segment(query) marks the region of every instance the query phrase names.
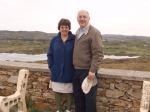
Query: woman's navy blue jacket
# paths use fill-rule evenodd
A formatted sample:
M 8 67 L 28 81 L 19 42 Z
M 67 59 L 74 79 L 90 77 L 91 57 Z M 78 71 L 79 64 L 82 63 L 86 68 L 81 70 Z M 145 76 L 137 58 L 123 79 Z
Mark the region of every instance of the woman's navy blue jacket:
M 75 37 L 75 35 L 74 35 L 70 32 L 69 31 L 68 38 L 65 43 L 62 41 L 60 33 L 56 34 L 58 35 L 56 36 L 51 40 L 49 49 L 47 54 L 48 60 L 48 64 L 49 68 L 51 71 L 51 80 L 55 82 L 70 83 L 72 83 L 74 73 L 73 60 L 73 52 Z

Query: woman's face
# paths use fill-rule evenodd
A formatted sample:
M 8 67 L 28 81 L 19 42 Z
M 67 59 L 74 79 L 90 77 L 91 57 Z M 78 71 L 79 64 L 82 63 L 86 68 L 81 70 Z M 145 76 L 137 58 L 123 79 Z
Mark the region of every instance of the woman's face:
M 61 25 L 60 28 L 60 30 L 59 30 L 62 36 L 68 36 L 69 28 L 69 26 L 63 25 Z

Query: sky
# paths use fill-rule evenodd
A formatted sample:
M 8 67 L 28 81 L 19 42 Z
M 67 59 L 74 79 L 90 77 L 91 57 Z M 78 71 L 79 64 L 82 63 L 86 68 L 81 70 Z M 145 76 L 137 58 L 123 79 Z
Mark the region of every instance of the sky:
M 50 33 L 54 33 L 58 32 L 57 25 L 58 27 L 58 23 L 61 18 L 66 18 L 70 20 L 71 22 L 71 30 L 74 34 L 79 26 L 77 20 L 77 12 L 82 9 L 86 10 L 89 12 L 90 16 L 90 23 L 98 29 L 99 29 L 102 34 L 114 34 L 131 35 L 146 36 L 150 36 L 150 0 L 0 0 L 0 30 L 21 31 L 40 31 Z

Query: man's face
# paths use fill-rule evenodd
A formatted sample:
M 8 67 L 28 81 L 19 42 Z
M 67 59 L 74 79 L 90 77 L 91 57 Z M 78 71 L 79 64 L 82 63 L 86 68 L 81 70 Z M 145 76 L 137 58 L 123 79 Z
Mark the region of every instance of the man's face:
M 83 28 L 87 26 L 89 22 L 90 18 L 88 12 L 84 11 L 81 11 L 78 13 L 77 20 L 81 28 Z

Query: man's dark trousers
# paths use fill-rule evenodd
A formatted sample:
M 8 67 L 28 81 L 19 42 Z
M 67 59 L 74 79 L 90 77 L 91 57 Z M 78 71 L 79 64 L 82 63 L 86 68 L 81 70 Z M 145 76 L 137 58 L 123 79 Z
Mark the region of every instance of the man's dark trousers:
M 75 112 L 96 112 L 96 98 L 97 86 L 93 86 L 88 94 L 84 94 L 82 90 L 81 85 L 84 79 L 88 74 L 89 70 L 87 69 L 75 69 L 75 75 L 73 81 L 73 89 L 74 93 L 75 105 Z

